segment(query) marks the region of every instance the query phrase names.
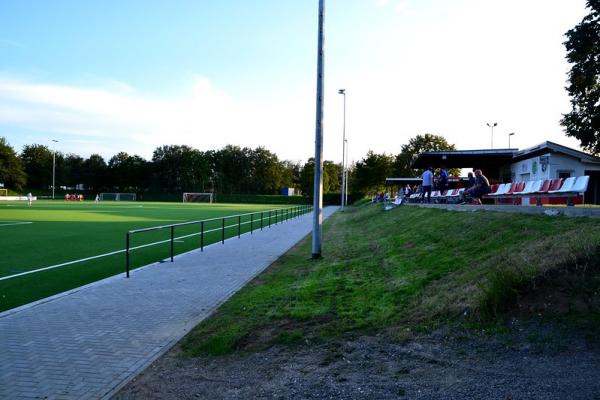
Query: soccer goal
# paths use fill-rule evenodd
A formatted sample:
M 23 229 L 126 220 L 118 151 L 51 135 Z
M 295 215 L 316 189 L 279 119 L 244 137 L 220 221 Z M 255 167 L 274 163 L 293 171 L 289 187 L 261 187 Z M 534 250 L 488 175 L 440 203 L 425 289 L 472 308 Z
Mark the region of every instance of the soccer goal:
M 183 193 L 183 201 L 184 203 L 193 202 L 204 202 L 213 203 L 213 193 Z
M 136 194 L 134 193 L 100 193 L 100 200 L 103 201 L 136 201 Z
M 8 196 L 8 190 L 4 188 L 0 188 L 0 197 L 3 196 Z

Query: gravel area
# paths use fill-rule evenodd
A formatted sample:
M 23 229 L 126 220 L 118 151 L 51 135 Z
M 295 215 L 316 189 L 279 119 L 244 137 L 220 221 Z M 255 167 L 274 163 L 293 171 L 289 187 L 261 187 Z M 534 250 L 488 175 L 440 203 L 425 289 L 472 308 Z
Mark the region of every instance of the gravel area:
M 446 330 L 413 339 L 403 344 L 389 342 L 380 337 L 364 337 L 316 345 L 291 348 L 277 346 L 260 352 L 242 353 L 216 358 L 185 358 L 177 345 L 117 394 L 117 399 L 415 399 L 600 399 L 600 347 L 575 334 L 566 334 L 553 329 L 522 327 L 513 327 L 511 334 L 493 335 L 458 334 L 454 331 Z

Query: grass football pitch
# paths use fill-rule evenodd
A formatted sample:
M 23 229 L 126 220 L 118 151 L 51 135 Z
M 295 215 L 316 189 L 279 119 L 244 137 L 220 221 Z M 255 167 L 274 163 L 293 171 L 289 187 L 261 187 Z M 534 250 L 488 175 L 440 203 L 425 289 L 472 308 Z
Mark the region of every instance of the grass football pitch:
M 125 271 L 125 238 L 128 230 L 292 207 L 277 205 L 154 203 L 149 202 L 87 202 L 37 201 L 29 208 L 25 202 L 0 202 L 0 312 L 111 276 Z M 158 242 L 165 242 L 133 250 L 130 254 L 131 269 L 169 258 L 170 252 L 170 229 L 164 229 L 132 235 L 130 246 L 136 247 Z M 199 224 L 175 228 L 175 255 L 200 247 Z M 213 231 L 204 235 L 204 245 L 222 240 L 222 220 L 205 223 L 205 231 Z M 226 220 L 226 239 L 238 235 L 238 218 Z M 250 216 L 243 216 L 241 220 L 241 233 L 249 232 L 250 228 Z M 260 229 L 260 216 L 253 216 L 253 230 Z M 45 270 L 10 278 L 6 277 L 45 268 Z M 263 227 L 269 226 L 268 213 L 264 213 Z M 275 223 L 274 212 L 270 223 Z

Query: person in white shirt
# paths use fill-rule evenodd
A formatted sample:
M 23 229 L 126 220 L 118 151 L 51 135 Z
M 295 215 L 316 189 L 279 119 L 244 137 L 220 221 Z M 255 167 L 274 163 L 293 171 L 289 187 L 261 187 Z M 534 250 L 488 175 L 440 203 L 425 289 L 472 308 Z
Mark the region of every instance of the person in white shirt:
M 30 192 L 27 194 L 28 206 L 30 206 L 31 208 L 32 204 L 33 197 L 31 192 Z
M 431 204 L 431 194 L 433 183 L 433 174 L 431 170 L 431 168 L 427 168 L 422 175 L 422 183 L 421 202 L 424 203 L 425 201 L 425 194 L 427 194 L 427 202 Z

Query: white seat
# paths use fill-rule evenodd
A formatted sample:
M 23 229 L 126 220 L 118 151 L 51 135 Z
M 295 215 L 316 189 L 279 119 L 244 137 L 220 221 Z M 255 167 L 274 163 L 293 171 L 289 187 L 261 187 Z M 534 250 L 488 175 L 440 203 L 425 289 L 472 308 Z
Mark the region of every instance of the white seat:
M 575 177 L 568 177 L 563 183 L 560 189 L 553 191 L 552 191 L 547 192 L 550 194 L 554 194 L 571 193 L 577 178 Z
M 533 185 L 536 181 L 527 181 L 522 191 L 512 193 L 515 195 L 522 195 L 530 192 Z
M 527 195 L 538 192 L 543 184 L 545 180 L 538 180 L 534 181 L 529 181 L 532 182 L 530 186 L 528 181 L 528 183 L 522 193 L 520 194 Z
M 578 193 L 586 193 L 589 182 L 590 177 L 588 176 L 581 176 L 577 178 L 577 179 L 571 190 L 571 192 Z
M 505 184 L 501 184 L 498 188 L 496 192 L 494 193 L 489 194 L 488 196 L 499 196 L 503 195 L 507 193 L 511 186 L 510 182 Z

